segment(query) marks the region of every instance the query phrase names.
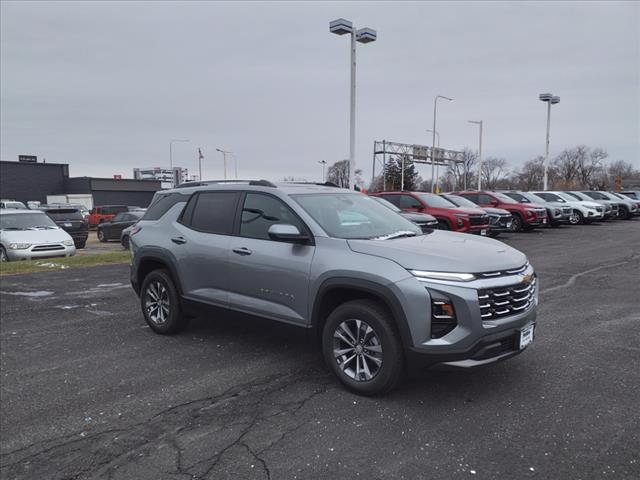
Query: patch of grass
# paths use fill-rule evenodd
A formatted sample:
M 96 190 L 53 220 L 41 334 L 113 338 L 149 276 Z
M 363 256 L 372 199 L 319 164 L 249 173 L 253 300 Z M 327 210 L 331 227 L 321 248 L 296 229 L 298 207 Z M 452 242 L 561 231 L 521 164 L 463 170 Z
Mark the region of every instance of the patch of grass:
M 100 265 L 129 263 L 130 255 L 130 251 L 118 251 L 116 252 L 108 252 L 85 255 L 78 255 L 71 257 L 50 258 L 0 263 L 0 276 L 27 273 L 39 272 L 72 268 L 78 268 L 95 266 Z

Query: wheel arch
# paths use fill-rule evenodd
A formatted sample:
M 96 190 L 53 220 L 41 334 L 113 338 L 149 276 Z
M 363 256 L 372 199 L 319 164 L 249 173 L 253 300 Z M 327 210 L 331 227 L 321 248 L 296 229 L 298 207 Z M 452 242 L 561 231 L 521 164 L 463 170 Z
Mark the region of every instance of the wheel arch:
M 135 269 L 132 270 L 132 285 L 138 294 L 145 277 L 154 270 L 160 269 L 164 269 L 168 271 L 175 285 L 179 295 L 183 295 L 183 290 L 174 260 L 170 254 L 158 249 L 154 249 L 149 251 L 140 251 L 136 252 Z
M 331 312 L 340 305 L 348 301 L 362 299 L 377 301 L 385 307 L 392 316 L 400 334 L 403 344 L 403 348 L 408 348 L 411 344 L 411 335 L 406 316 L 399 300 L 390 288 L 371 281 L 342 277 L 326 279 L 318 290 L 313 305 L 311 317 L 311 326 L 315 333 L 316 338 L 320 339 L 325 322 Z

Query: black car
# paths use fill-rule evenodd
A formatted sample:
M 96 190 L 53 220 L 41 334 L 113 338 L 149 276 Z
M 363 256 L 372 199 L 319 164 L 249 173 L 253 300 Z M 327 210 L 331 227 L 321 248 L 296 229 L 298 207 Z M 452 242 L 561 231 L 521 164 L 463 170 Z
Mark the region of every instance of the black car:
M 411 212 L 406 212 L 400 209 L 389 201 L 379 197 L 372 196 L 373 199 L 407 219 L 418 225 L 425 234 L 427 230 L 438 229 L 439 224 L 437 219 L 431 215 L 425 213 Z
M 89 224 L 79 207 L 66 205 L 42 205 L 37 208 L 47 214 L 57 225 L 68 233 L 72 238 L 77 249 L 85 248 L 89 230 Z
M 116 240 L 120 241 L 121 234 L 124 229 L 136 223 L 141 219 L 145 212 L 137 211 L 131 212 L 121 212 L 115 215 L 115 217 L 110 221 L 104 221 L 97 226 L 97 233 L 98 239 L 102 242 L 106 242 L 110 240 Z
M 513 217 L 509 211 L 503 209 L 488 207 L 481 207 L 470 200 L 464 197 L 450 193 L 439 194 L 456 205 L 460 207 L 479 208 L 485 211 L 490 216 L 490 225 L 489 236 L 497 236 L 502 232 L 514 231 Z

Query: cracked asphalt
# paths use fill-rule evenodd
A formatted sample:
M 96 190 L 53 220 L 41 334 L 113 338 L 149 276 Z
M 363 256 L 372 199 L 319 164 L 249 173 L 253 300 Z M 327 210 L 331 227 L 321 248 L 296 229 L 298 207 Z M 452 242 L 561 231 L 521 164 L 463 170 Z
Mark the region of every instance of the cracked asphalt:
M 315 342 L 303 330 L 231 314 L 194 319 L 185 333 L 171 337 L 155 336 L 145 324 L 135 295 L 128 285 L 128 266 L 110 266 L 2 277 L 0 299 L 0 477 L 4 479 L 375 479 L 528 478 L 551 479 L 640 479 L 640 219 L 511 235 L 500 239 L 526 253 L 540 274 L 541 290 L 537 334 L 534 344 L 517 358 L 480 370 L 455 372 L 424 372 L 385 397 L 363 398 L 343 390 L 325 368 Z

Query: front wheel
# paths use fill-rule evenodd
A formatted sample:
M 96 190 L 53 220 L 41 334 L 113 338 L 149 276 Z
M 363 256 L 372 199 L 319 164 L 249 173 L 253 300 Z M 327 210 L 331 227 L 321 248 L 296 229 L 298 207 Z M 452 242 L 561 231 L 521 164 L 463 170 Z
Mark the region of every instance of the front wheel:
M 161 334 L 171 334 L 176 333 L 184 329 L 188 323 L 188 318 L 182 315 L 178 293 L 170 274 L 166 270 L 161 269 L 150 272 L 144 279 L 141 286 L 140 295 L 141 306 L 145 320 L 151 329 L 155 332 Z
M 107 238 L 103 230 L 102 229 L 98 229 L 97 236 L 99 241 L 105 243 L 103 242 L 107 242 Z
M 584 222 L 584 218 L 581 212 L 577 210 L 574 210 L 572 214 L 569 218 L 569 221 L 571 225 L 575 225 L 580 224 Z
M 344 303 L 331 313 L 324 326 L 322 338 L 322 348 L 324 357 L 327 364 L 338 378 L 349 390 L 362 395 L 373 395 L 388 392 L 397 386 L 403 378 L 404 360 L 401 341 L 392 316 L 388 310 L 378 303 L 370 300 L 355 300 Z
M 523 221 L 521 217 L 517 215 L 514 215 L 512 220 L 511 227 L 511 231 L 514 232 L 521 232 L 523 229 Z
M 9 260 L 8 256 L 4 247 L 2 246 L 0 246 L 0 262 L 8 262 Z
M 121 244 L 125 250 L 129 250 L 130 247 L 129 242 L 129 236 L 124 236 L 121 241 Z

